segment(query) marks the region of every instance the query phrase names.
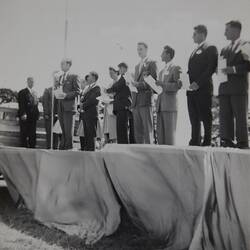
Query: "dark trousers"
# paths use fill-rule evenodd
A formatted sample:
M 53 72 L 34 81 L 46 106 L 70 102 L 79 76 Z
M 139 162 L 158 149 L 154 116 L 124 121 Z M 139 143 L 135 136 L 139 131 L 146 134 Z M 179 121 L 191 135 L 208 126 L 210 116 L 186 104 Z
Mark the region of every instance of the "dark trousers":
M 95 117 L 84 117 L 83 119 L 84 133 L 84 137 L 80 137 L 81 150 L 84 151 L 95 151 L 95 142 L 97 126 L 97 118 Z
M 24 121 L 20 120 L 20 141 L 21 147 L 34 148 L 35 148 L 36 144 L 36 126 L 37 120 L 35 119 L 28 119 Z
M 75 113 L 71 111 L 64 111 L 62 106 L 60 106 L 58 112 L 58 117 L 62 131 L 62 137 L 60 143 L 59 149 L 63 150 L 72 149 L 73 147 L 73 142 L 74 124 L 74 115 Z
M 220 125 L 220 135 L 221 139 L 226 141 L 226 143 L 231 144 L 234 140 L 236 131 L 237 147 L 248 147 L 248 128 L 247 124 L 248 106 L 248 95 L 237 96 L 231 95 L 221 95 L 219 97 L 220 113 L 219 111 Z M 234 122 L 235 119 L 235 124 Z
M 50 149 L 51 147 L 51 119 L 46 119 L 44 118 L 46 134 L 46 143 L 47 149 Z M 57 134 L 53 133 L 53 144 L 52 146 L 54 150 L 59 149 L 59 143 L 61 138 L 61 134 Z M 57 120 L 54 120 L 54 124 L 56 121 Z
M 116 122 L 117 138 L 117 143 L 120 144 L 128 144 L 129 139 L 128 138 L 128 110 L 120 110 L 115 112 L 117 120 L 116 118 Z
M 134 122 L 133 115 L 131 111 L 128 111 L 128 116 L 129 132 L 129 143 L 131 144 L 135 144 L 134 129 Z
M 212 96 L 203 94 L 192 93 L 187 95 L 188 110 L 191 126 L 191 139 L 189 143 L 189 145 L 198 146 L 202 145 L 203 146 L 207 146 L 211 145 L 212 120 L 212 110 L 211 112 L 212 104 Z M 204 129 L 204 138 L 202 144 L 201 143 L 201 122 L 203 123 Z

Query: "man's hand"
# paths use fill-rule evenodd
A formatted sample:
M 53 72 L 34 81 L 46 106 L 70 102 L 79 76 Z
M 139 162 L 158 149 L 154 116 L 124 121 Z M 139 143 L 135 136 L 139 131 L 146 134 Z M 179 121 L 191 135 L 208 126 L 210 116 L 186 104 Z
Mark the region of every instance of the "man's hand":
M 21 120 L 24 121 L 27 119 L 27 115 L 25 114 L 21 116 Z
M 58 94 L 58 99 L 65 99 L 66 95 L 66 93 L 62 93 Z
M 138 82 L 134 81 L 132 81 L 131 84 L 135 87 L 136 87 L 140 84 Z
M 190 85 L 189 89 L 190 87 L 190 90 L 195 91 L 199 89 L 199 85 L 195 82 L 194 82 Z
M 221 73 L 228 74 L 234 74 L 235 72 L 234 67 L 227 67 L 221 70 L 223 72 Z
M 44 118 L 47 120 L 50 118 L 49 115 L 45 115 Z

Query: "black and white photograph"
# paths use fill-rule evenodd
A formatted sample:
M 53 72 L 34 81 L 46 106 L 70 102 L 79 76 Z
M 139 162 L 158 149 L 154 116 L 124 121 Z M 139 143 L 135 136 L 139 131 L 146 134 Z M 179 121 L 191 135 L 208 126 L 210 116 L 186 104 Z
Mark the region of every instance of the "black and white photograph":
M 0 0 L 0 250 L 250 250 L 250 122 L 249 83 L 250 61 L 250 0 L 97 0 Z

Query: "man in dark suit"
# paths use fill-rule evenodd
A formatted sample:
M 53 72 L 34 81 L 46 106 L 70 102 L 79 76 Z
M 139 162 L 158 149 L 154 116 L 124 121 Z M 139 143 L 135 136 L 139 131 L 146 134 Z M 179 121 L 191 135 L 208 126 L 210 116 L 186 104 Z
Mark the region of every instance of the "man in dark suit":
M 151 75 L 156 81 L 157 75 L 157 67 L 156 62 L 148 58 L 147 54 L 148 50 L 147 44 L 143 42 L 139 42 L 137 45 L 137 50 L 138 54 L 141 59 L 140 63 L 136 65 L 135 70 L 135 75 L 133 85 L 137 88 L 138 92 L 137 93 L 133 92 L 131 109 L 132 108 L 134 123 L 134 134 L 136 143 L 142 144 L 146 143 L 147 144 L 153 144 L 153 125 L 152 102 L 152 97 L 153 91 L 149 85 L 144 81 L 144 76 Z
M 234 120 L 235 118 L 237 147 L 242 148 L 248 148 L 248 129 L 247 124 L 248 102 L 248 73 L 250 70 L 250 62 L 244 59 L 241 50 L 241 46 L 245 43 L 240 40 L 241 28 L 241 23 L 238 21 L 231 21 L 226 24 L 225 35 L 227 39 L 231 41 L 230 45 L 222 49 L 221 56 L 227 60 L 227 67 L 221 71 L 227 75 L 228 81 L 220 84 L 219 91 L 220 117 L 220 129 L 221 145 L 225 147 L 235 147 L 234 140 L 234 130 L 235 132 Z
M 38 100 L 37 95 L 33 89 L 34 84 L 34 80 L 33 77 L 28 77 L 27 80 L 27 88 L 21 90 L 18 94 L 18 102 L 19 108 L 18 113 L 20 128 L 20 137 L 21 147 L 35 148 L 36 144 L 36 124 L 39 117 L 38 102 Z
M 107 93 L 114 93 L 113 113 L 116 115 L 117 142 L 120 144 L 128 144 L 129 139 L 128 138 L 128 126 L 129 110 L 131 103 L 131 93 L 129 88 L 124 77 L 124 75 L 126 72 L 128 67 L 126 63 L 121 63 L 117 66 L 119 67 L 120 78 L 119 76 L 118 81 L 113 84 L 111 88 L 107 89 Z
M 59 79 L 60 86 L 62 94 L 57 95 L 58 101 L 58 116 L 60 124 L 62 131 L 62 137 L 59 148 L 62 150 L 68 150 L 73 148 L 73 142 L 74 122 L 74 118 L 76 111 L 76 99 L 80 92 L 79 81 L 78 76 L 69 72 L 72 62 L 70 59 L 64 59 L 61 63 L 61 68 L 63 72 Z
M 81 137 L 81 150 L 88 151 L 95 151 L 95 141 L 97 128 L 98 114 L 98 102 L 100 102 L 96 99 L 101 95 L 101 90 L 99 86 L 97 85 L 98 75 L 96 72 L 90 72 L 88 77 L 87 84 L 86 88 L 83 93 L 80 102 L 80 114 L 81 112 L 80 118 L 83 122 L 84 136 Z
M 187 99 L 189 116 L 191 124 L 191 139 L 188 145 L 201 146 L 207 146 L 211 145 L 212 115 L 212 110 L 211 112 L 212 103 L 213 87 L 212 76 L 216 70 L 217 66 L 218 56 L 217 48 L 213 45 L 209 45 L 206 41 L 207 33 L 207 27 L 203 25 L 199 25 L 194 28 L 193 38 L 194 42 L 199 45 L 193 52 L 190 57 L 188 64 L 188 71 L 190 83 L 190 88 L 187 92 Z M 201 142 L 201 122 L 203 122 L 204 130 L 204 136 L 202 144 Z

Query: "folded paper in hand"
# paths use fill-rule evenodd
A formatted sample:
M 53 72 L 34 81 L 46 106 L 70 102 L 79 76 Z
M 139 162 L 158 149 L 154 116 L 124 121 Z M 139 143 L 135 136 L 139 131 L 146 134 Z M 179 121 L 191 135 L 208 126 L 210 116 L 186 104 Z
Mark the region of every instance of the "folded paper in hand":
M 228 82 L 228 78 L 227 75 L 222 72 L 222 69 L 225 69 L 227 67 L 227 63 L 226 59 L 225 59 L 222 57 L 220 57 L 218 61 L 218 74 L 217 72 L 218 82 L 221 83 Z
M 102 102 L 106 104 L 108 104 L 112 102 L 113 101 L 115 100 L 111 98 L 108 96 L 109 95 L 103 94 L 95 99 L 100 100 L 98 101 Z
M 144 77 L 144 81 L 158 94 L 161 94 L 162 92 L 162 87 L 156 85 L 156 80 L 150 75 L 146 77 Z
M 62 134 L 62 132 L 59 120 L 57 120 L 53 127 L 53 131 L 52 129 L 53 133 L 58 134 Z
M 245 44 L 241 46 L 241 51 L 244 58 L 246 60 L 250 61 L 250 42 L 249 42 L 245 43 Z
M 54 93 L 56 99 L 64 99 L 64 93 L 61 88 L 59 88 L 55 90 Z

